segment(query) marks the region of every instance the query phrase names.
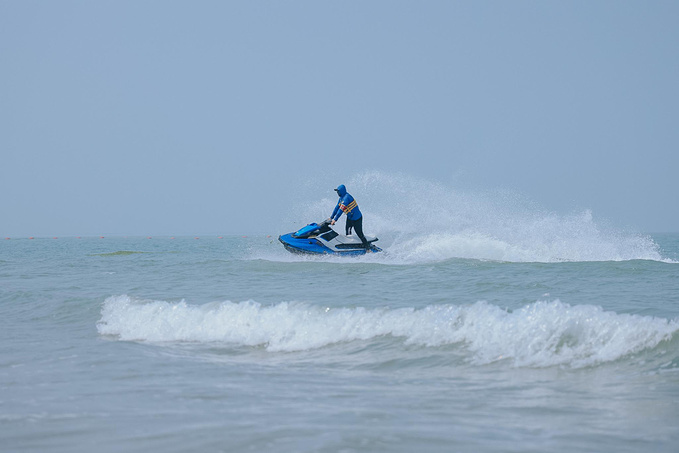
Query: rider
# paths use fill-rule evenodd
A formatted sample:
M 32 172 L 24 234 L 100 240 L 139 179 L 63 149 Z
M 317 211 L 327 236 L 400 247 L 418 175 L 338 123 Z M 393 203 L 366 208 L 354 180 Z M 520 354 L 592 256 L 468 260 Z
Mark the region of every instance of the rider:
M 356 201 L 346 190 L 345 185 L 339 185 L 335 190 L 339 196 L 339 200 L 330 217 L 331 225 L 334 225 L 341 215 L 344 213 L 346 214 L 346 223 L 345 230 L 347 235 L 351 234 L 352 227 L 354 228 L 358 236 L 367 250 L 370 250 L 370 246 L 363 233 L 362 224 L 363 218 Z

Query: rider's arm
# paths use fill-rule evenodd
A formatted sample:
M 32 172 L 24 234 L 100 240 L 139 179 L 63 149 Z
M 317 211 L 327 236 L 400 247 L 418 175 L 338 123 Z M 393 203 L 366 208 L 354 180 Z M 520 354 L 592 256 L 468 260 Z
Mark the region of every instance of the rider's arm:
M 340 208 L 340 205 L 342 201 L 342 199 L 340 198 L 330 217 L 331 220 L 336 221 L 341 216 L 342 212 Z

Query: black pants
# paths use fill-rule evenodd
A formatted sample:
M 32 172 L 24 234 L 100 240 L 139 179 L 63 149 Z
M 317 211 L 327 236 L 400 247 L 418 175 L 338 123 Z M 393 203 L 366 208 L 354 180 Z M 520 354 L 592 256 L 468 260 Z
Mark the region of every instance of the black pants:
M 362 226 L 363 217 L 361 216 L 360 218 L 353 220 L 346 219 L 346 223 L 345 228 L 346 235 L 351 235 L 351 229 L 354 228 L 358 236 L 361 240 L 365 248 L 369 248 L 370 246 L 367 240 L 364 235 L 363 231 Z

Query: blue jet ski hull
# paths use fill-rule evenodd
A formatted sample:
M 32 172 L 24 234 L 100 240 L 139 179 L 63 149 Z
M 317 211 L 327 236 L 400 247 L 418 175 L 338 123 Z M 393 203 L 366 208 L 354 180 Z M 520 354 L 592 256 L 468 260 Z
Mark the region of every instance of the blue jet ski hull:
M 287 250 L 293 253 L 302 254 L 320 255 L 324 254 L 357 256 L 368 253 L 358 237 L 341 235 L 334 231 L 326 221 L 320 224 L 313 223 L 306 226 L 297 231 L 279 236 L 279 240 Z M 373 244 L 378 238 L 368 238 L 371 252 L 379 252 L 382 250 Z

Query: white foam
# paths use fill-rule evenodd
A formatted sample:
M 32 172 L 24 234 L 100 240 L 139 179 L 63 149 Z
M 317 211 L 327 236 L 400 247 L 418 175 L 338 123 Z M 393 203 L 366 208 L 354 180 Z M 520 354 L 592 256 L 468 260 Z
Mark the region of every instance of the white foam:
M 433 305 L 421 309 L 409 308 L 326 308 L 307 304 L 282 302 L 276 305 L 264 306 L 252 301 L 236 303 L 228 301 L 200 305 L 138 300 L 123 295 L 106 298 L 97 327 L 101 335 L 112 335 L 126 341 L 223 343 L 244 346 L 261 346 L 272 352 L 312 350 L 339 343 L 389 336 L 400 339 L 406 344 L 433 347 L 457 344 L 467 348 L 471 363 L 485 364 L 499 360 L 511 360 L 517 366 L 545 367 L 557 365 L 579 367 L 617 360 L 627 355 L 655 347 L 661 342 L 669 340 L 679 329 L 679 323 L 675 320 L 607 312 L 599 307 L 588 305 L 572 306 L 556 301 L 538 301 L 512 313 L 482 301 L 469 306 Z
M 346 182 L 350 192 L 355 195 L 365 216 L 364 229 L 366 233 L 380 237 L 379 245 L 388 252 L 379 259 L 388 263 L 411 263 L 436 261 L 454 258 L 464 258 L 518 262 L 603 261 L 643 260 L 669 261 L 662 256 L 656 243 L 649 236 L 624 231 L 607 225 L 601 220 L 596 221 L 591 210 L 562 214 L 546 211 L 525 198 L 513 192 L 476 193 L 457 190 L 432 182 L 404 175 L 379 172 L 365 172 Z M 298 219 L 322 219 L 329 215 L 336 200 L 325 198 L 296 208 L 292 214 Z

